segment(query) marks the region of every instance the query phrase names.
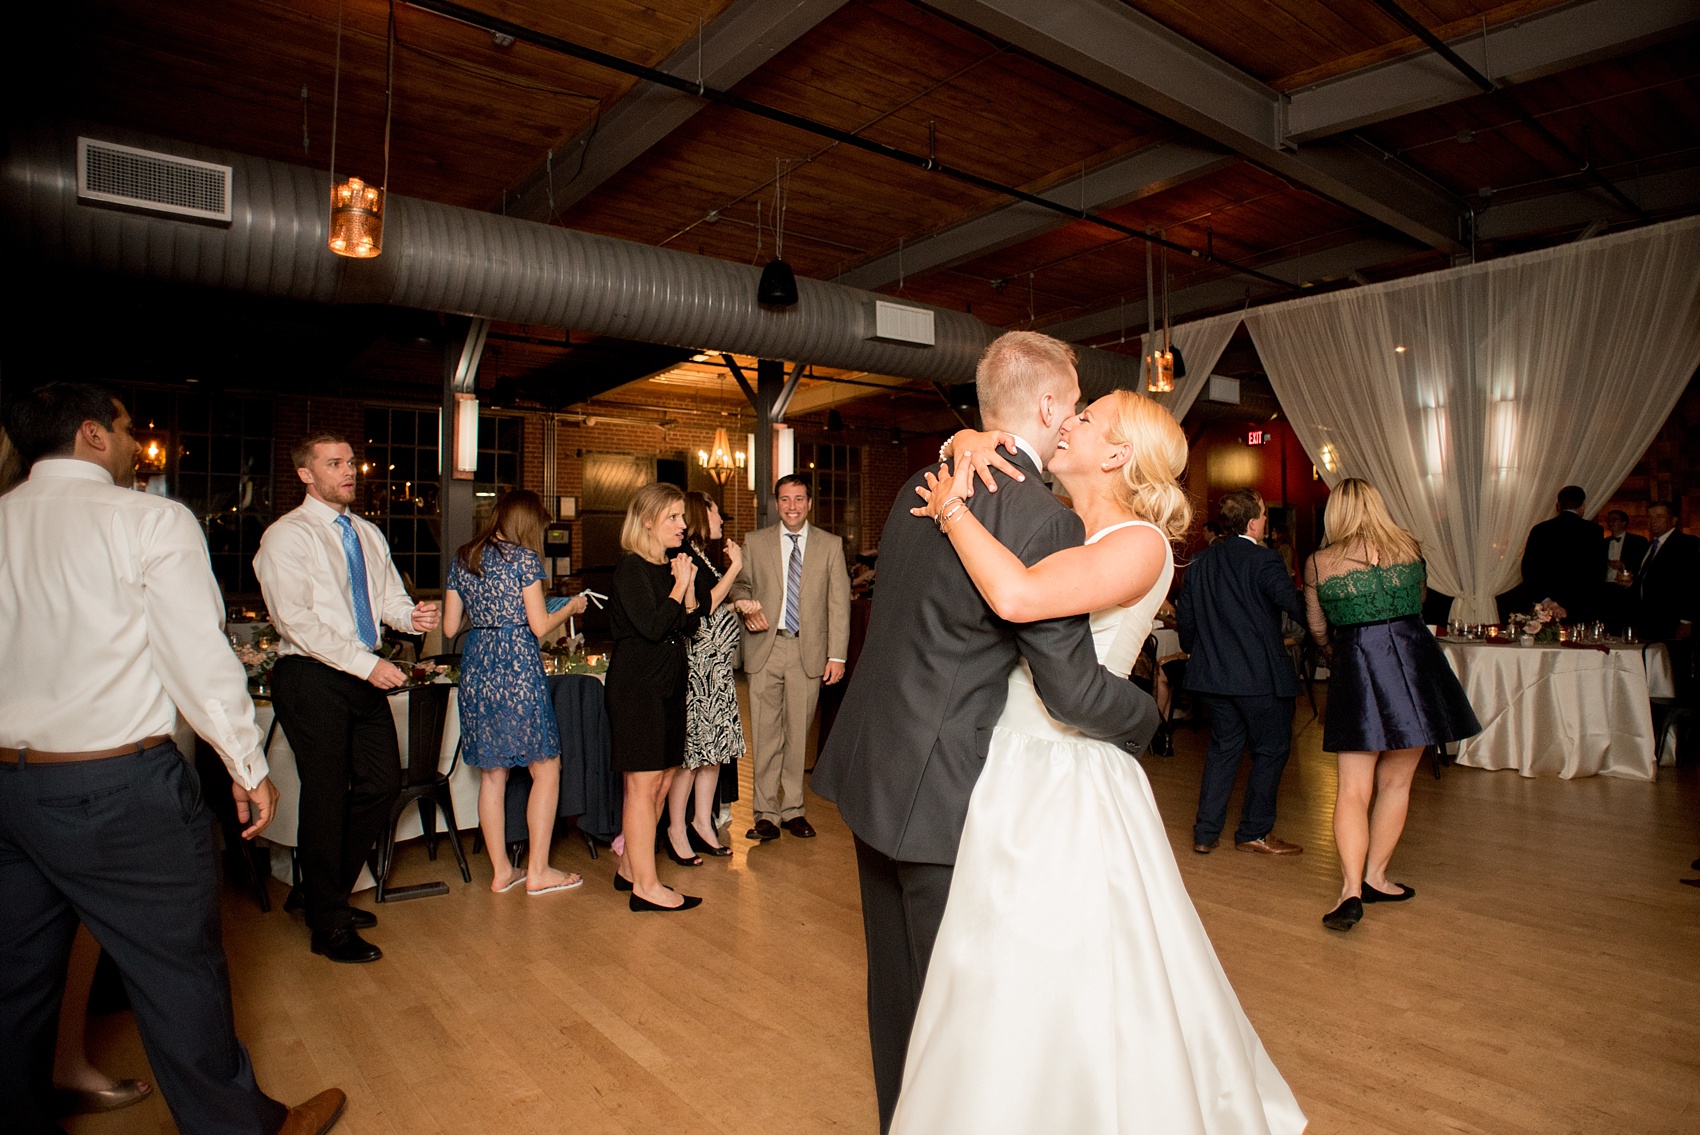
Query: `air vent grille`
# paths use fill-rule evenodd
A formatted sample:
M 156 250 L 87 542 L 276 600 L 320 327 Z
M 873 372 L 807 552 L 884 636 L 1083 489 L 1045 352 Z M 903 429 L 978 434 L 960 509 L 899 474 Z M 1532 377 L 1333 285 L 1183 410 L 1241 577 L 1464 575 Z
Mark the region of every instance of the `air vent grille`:
M 231 167 L 84 138 L 78 138 L 78 194 L 81 199 L 119 204 L 139 209 L 213 221 L 229 222 L 231 218 Z
M 877 299 L 870 306 L 870 326 L 866 338 L 903 344 L 929 346 L 935 345 L 934 313 L 929 309 L 909 307 Z

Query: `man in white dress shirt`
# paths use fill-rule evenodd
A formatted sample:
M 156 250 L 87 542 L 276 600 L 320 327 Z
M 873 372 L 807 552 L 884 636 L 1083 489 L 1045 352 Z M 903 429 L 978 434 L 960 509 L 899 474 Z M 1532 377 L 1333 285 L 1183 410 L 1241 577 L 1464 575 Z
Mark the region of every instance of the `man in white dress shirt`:
M 308 493 L 302 504 L 267 528 L 253 563 L 272 622 L 280 634 L 279 658 L 272 675 L 273 704 L 296 758 L 301 785 L 298 835 L 303 897 L 313 952 L 343 963 L 372 962 L 383 955 L 358 932 L 375 924 L 375 915 L 349 906 L 348 898 L 366 858 L 381 835 L 400 785 L 400 757 L 394 722 L 384 692 L 406 684 L 406 674 L 378 656 L 379 621 L 412 634 L 436 628 L 441 613 L 436 603 L 414 604 L 394 566 L 386 539 L 375 526 L 352 513 L 356 468 L 352 447 L 339 435 L 320 434 L 295 446 L 294 463 Z
M 24 396 L 7 411 L 7 432 L 31 471 L 28 481 L 0 499 L 0 1115 L 6 1131 L 57 1132 L 51 1078 L 57 1020 L 71 942 L 79 919 L 88 926 L 123 974 L 150 1064 L 180 1131 L 260 1134 L 326 1132 L 340 1114 L 345 1097 L 334 1088 L 291 1110 L 260 1092 L 247 1051 L 235 1035 L 210 819 L 195 772 L 170 739 L 178 712 L 215 748 L 230 772 L 238 814 L 250 839 L 269 823 L 278 794 L 270 781 L 244 673 L 224 638 L 222 605 L 201 530 L 188 509 L 165 498 L 131 491 L 136 447 L 127 411 L 109 391 L 90 384 L 54 383 Z

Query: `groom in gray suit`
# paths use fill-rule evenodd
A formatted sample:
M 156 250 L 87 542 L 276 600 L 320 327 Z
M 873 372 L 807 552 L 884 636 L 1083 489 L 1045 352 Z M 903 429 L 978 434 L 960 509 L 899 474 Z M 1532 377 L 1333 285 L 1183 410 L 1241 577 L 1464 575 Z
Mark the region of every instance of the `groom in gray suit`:
M 942 919 L 968 803 L 1005 700 L 1008 677 L 1020 658 L 1027 660 L 1040 696 L 1051 715 L 1091 736 L 1142 751 L 1159 722 L 1152 698 L 1100 666 L 1084 615 L 1016 625 L 997 618 L 981 597 L 948 541 L 927 519 L 910 516 L 925 469 L 901 489 L 881 535 L 880 584 L 862 653 L 828 743 L 812 775 L 815 792 L 836 803 L 855 836 L 868 960 L 869 1027 L 882 1132 L 888 1130 L 901 1086 L 906 1050 L 930 954 Z M 1059 340 L 1033 332 L 1010 332 L 990 344 L 977 366 L 977 389 L 984 427 L 1017 435 L 1019 452 L 1011 461 L 1027 475 L 1019 482 L 997 473 L 999 491 L 976 493 L 967 504 L 991 533 L 1029 566 L 1060 549 L 1083 544 L 1084 524 L 1046 489 L 1039 475 L 1079 397 L 1074 350 Z

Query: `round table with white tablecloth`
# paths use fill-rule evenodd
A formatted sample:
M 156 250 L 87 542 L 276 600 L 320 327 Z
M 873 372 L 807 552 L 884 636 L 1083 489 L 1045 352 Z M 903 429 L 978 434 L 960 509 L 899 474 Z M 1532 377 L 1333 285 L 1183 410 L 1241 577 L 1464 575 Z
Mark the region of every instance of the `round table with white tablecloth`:
M 256 719 L 263 735 L 271 739 L 266 754 L 273 784 L 278 788 L 279 797 L 274 818 L 260 838 L 280 849 L 272 856 L 273 875 L 288 881 L 291 875 L 287 850 L 297 845 L 300 782 L 293 751 L 282 727 L 273 729 L 274 711 L 268 698 L 255 698 Z M 477 828 L 478 771 L 458 761 L 449 782 L 458 827 L 462 830 Z M 447 772 L 459 745 L 458 689 L 451 692 L 438 767 Z M 406 696 L 398 695 L 387 699 L 396 724 L 399 748 L 404 755 L 408 754 L 408 704 Z M 398 842 L 422 836 L 423 832 L 417 808 L 409 808 L 398 823 L 396 837 Z M 356 890 L 376 886 L 368 871 L 362 871 Z
M 1672 685 L 1669 652 L 1661 645 L 1614 644 L 1594 645 L 1545 644 L 1524 646 L 1508 643 L 1443 639 L 1439 642 L 1483 726 L 1481 733 L 1460 743 L 1457 763 L 1484 769 L 1514 769 L 1524 776 L 1555 776 L 1566 778 L 1601 775 L 1650 780 L 1656 777 L 1655 741 L 1649 696 L 1668 696 Z

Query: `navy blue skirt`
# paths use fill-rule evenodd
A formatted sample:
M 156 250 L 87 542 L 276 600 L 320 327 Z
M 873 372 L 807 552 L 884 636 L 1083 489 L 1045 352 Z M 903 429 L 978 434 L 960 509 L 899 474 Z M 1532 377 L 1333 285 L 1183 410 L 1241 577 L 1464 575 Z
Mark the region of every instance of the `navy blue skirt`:
M 1383 622 L 1339 627 L 1333 631 L 1333 658 L 1322 749 L 1329 752 L 1354 751 L 1385 751 L 1455 742 L 1479 733 L 1482 729 L 1459 681 L 1429 631 L 1416 615 Z

